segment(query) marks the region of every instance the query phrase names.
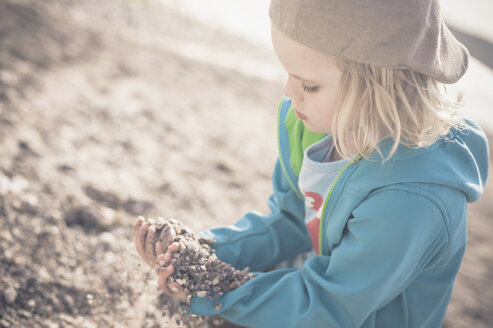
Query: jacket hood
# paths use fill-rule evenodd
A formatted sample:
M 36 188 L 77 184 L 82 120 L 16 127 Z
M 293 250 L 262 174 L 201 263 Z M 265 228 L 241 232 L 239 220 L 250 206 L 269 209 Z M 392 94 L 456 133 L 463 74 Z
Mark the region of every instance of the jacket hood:
M 465 194 L 468 202 L 473 202 L 479 199 L 483 192 L 487 177 L 488 171 L 489 152 L 487 138 L 483 130 L 473 122 L 466 120 L 463 129 L 451 129 L 448 135 L 428 147 L 418 149 L 414 149 L 401 145 L 393 156 L 387 161 L 383 162 L 382 157 L 377 151 L 371 154 L 370 158 L 361 160 L 350 179 L 350 183 L 357 182 L 359 188 L 364 187 L 357 192 L 366 192 L 392 184 L 403 183 L 428 183 L 441 185 L 460 190 Z M 386 139 L 379 144 L 384 159 L 392 147 L 392 140 Z

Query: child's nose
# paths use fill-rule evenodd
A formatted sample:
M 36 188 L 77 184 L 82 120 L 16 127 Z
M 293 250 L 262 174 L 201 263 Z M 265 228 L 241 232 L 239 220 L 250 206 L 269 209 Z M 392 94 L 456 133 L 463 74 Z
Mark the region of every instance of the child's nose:
M 284 85 L 284 87 L 283 91 L 284 95 L 296 101 L 300 101 L 304 99 L 300 91 L 299 85 L 299 82 L 290 76 L 289 76 Z

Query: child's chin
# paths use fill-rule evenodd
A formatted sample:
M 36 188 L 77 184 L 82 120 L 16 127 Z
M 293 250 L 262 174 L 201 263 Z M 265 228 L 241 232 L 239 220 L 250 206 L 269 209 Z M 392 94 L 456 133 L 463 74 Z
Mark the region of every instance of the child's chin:
M 303 121 L 304 124 L 306 128 L 310 131 L 314 133 L 323 134 L 330 134 L 330 132 L 328 128 L 323 128 L 314 126 L 309 122 L 311 121 Z

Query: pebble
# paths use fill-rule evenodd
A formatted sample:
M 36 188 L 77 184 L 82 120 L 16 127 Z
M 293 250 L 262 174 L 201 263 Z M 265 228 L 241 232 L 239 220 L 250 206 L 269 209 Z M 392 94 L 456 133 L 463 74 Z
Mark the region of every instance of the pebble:
M 18 314 L 22 316 L 23 317 L 27 318 L 31 318 L 32 316 L 33 315 L 29 312 L 23 309 L 20 309 L 18 312 Z
M 183 242 L 180 242 L 179 245 L 179 250 L 180 252 L 184 252 L 186 248 L 186 247 Z
M 1 172 L 0 173 L 0 195 L 5 195 L 9 191 L 10 183 L 10 179 L 7 177 Z
M 26 206 L 36 207 L 39 205 L 39 201 L 37 196 L 33 194 L 27 193 L 26 193 L 21 196 L 21 200 L 26 204 Z
M 99 236 L 99 241 L 105 246 L 111 248 L 112 246 L 117 244 L 117 240 L 115 236 L 110 232 L 102 232 Z
M 47 328 L 60 328 L 60 325 L 58 323 L 52 322 L 48 322 L 47 324 L 46 322 Z
M 196 294 L 198 298 L 199 297 L 203 298 L 207 295 L 207 291 L 201 290 L 202 291 L 198 291 Z
M 236 288 L 240 286 L 240 283 L 237 281 L 232 282 L 229 286 L 228 286 L 231 290 Z
M 18 175 L 13 177 L 10 181 L 10 185 L 9 186 L 10 192 L 15 193 L 13 194 L 18 194 L 20 193 L 29 187 L 30 183 L 22 176 Z
M 190 241 L 186 243 L 186 247 L 191 250 L 194 251 L 198 250 L 199 246 L 197 243 Z
M 10 327 L 10 322 L 6 320 L 2 320 L 4 319 L 0 320 L 0 326 L 3 327 Z
M 74 310 L 75 302 L 72 296 L 67 294 L 64 294 L 62 298 L 62 301 L 66 308 L 70 311 Z
M 16 289 L 12 287 L 10 287 L 3 291 L 5 299 L 8 304 L 10 304 L 14 303 L 17 298 L 18 294 Z
M 95 323 L 85 320 L 82 324 L 82 328 L 98 328 L 98 325 Z

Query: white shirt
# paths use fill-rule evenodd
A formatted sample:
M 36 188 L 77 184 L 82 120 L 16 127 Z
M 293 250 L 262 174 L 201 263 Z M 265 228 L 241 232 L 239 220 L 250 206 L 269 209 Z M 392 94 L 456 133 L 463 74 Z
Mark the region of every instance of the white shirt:
M 298 181 L 299 188 L 305 198 L 305 223 L 307 227 L 314 250 L 299 255 L 291 260 L 282 263 L 277 267 L 294 267 L 301 268 L 305 260 L 319 253 L 319 234 L 320 218 L 326 198 L 338 174 L 349 162 L 343 159 L 335 161 L 330 161 L 331 154 L 334 149 L 332 140 L 332 136 L 328 136 L 307 148 L 305 151 Z

